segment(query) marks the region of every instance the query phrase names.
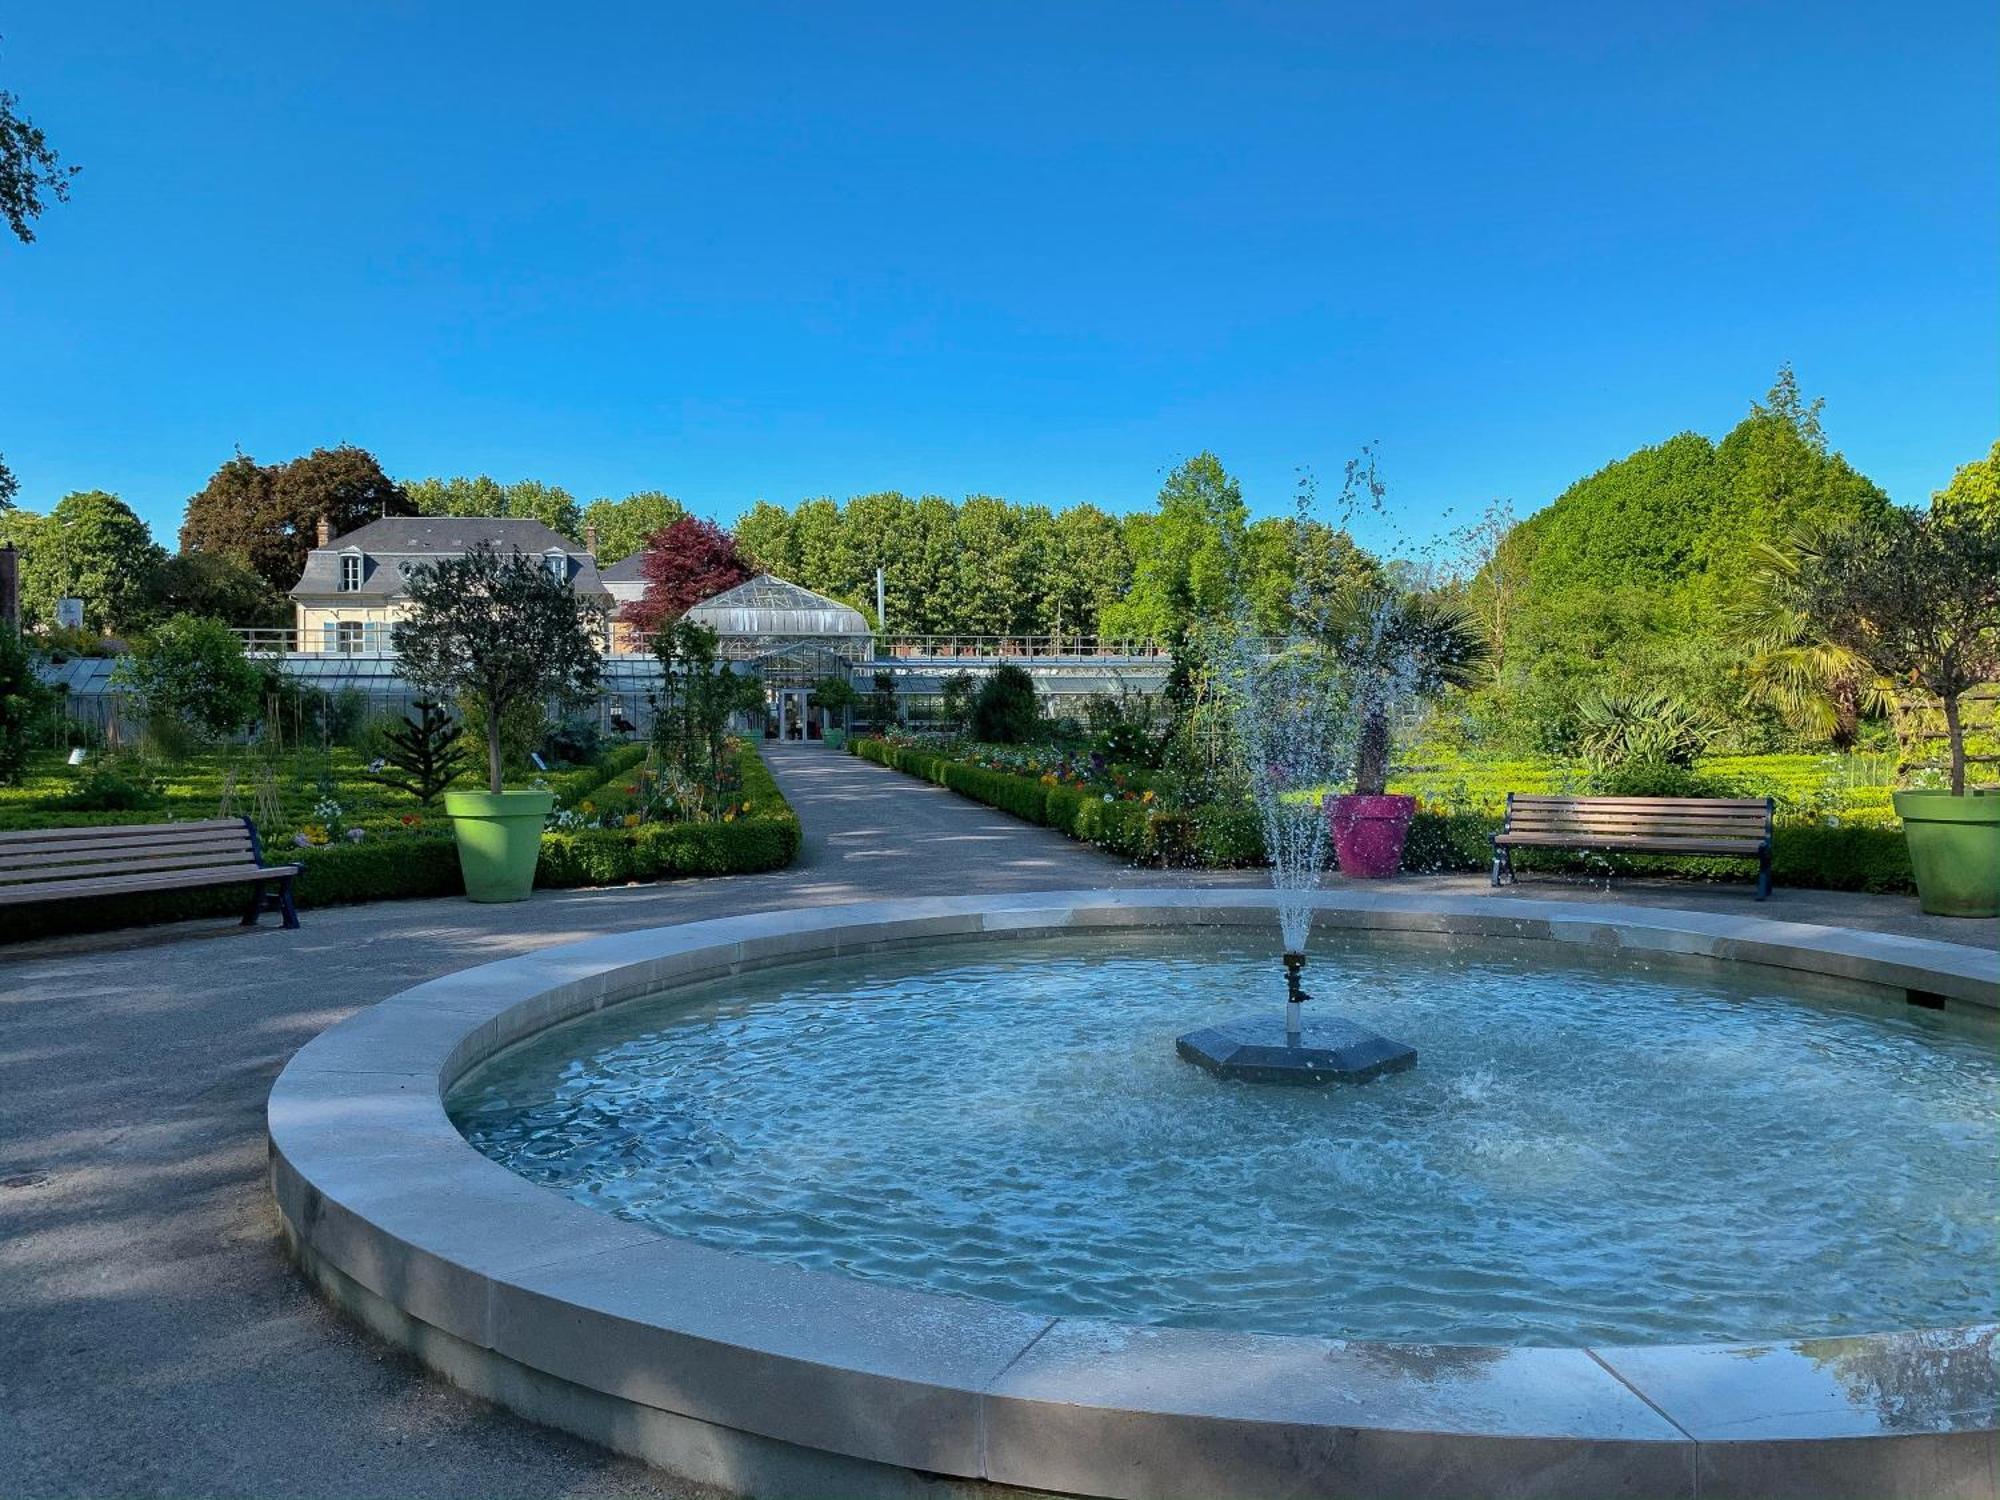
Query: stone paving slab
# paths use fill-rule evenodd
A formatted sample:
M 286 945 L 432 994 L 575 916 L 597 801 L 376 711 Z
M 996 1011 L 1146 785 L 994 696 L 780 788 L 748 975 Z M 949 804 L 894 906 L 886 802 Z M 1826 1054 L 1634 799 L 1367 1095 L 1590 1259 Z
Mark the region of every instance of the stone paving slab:
M 1191 876 L 1128 868 L 1100 852 L 856 758 L 808 746 L 774 749 L 772 769 L 806 826 L 800 863 L 782 873 L 585 892 L 544 892 L 516 907 L 429 900 L 307 912 L 300 932 L 209 922 L 0 947 L 0 1490 L 8 1496 L 674 1496 L 696 1493 L 658 1473 L 508 1416 L 427 1376 L 328 1309 L 283 1258 L 266 1192 L 262 1109 L 272 1081 L 291 1054 L 326 1027 L 387 995 L 474 965 L 614 932 L 742 913 L 895 897 L 1136 886 L 1261 884 L 1256 871 Z M 1505 897 L 1653 905 L 1808 922 L 1996 947 L 2000 924 L 1921 917 L 1911 899 L 1782 890 L 1758 907 L 1743 887 L 1620 882 L 1611 893 L 1589 884 L 1525 876 Z M 1480 896 L 1484 878 L 1402 880 L 1398 888 Z

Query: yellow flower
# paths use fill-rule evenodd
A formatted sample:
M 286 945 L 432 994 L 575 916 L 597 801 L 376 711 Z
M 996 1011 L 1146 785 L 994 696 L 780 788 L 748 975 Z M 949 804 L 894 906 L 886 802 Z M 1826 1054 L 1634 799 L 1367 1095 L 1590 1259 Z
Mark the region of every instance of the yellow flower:
M 580 803 L 579 807 L 581 812 L 588 813 L 593 813 L 597 810 L 594 802 L 586 799 Z
M 724 814 L 723 822 L 733 822 L 736 817 L 736 811 L 732 808 Z
M 1155 799 L 1155 794 L 1153 790 L 1147 789 L 1143 794 L 1140 800 L 1145 803 L 1150 803 Z
M 741 805 L 740 811 L 744 814 L 749 814 L 752 810 L 753 805 L 751 801 L 745 800 Z
M 622 818 L 623 826 L 627 828 L 634 828 L 638 826 L 641 820 L 639 813 L 628 813 Z

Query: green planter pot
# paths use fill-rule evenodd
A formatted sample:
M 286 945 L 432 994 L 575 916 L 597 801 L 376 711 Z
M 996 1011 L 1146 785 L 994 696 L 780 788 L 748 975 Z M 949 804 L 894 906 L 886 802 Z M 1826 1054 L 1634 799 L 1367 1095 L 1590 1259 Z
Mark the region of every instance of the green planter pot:
M 552 792 L 526 790 L 501 792 L 446 792 L 444 809 L 454 820 L 459 857 L 467 896 L 478 902 L 512 902 L 526 899 L 532 889 L 545 820 L 554 803 Z
M 1939 915 L 1975 917 L 2000 916 L 2000 793 L 1975 792 L 1959 797 L 1946 791 L 1897 791 L 1893 796 L 1894 809 L 1903 822 L 1923 912 Z
M 824 732 L 823 739 L 826 746 L 831 749 L 841 749 L 846 741 L 845 731 L 838 729 L 829 729 Z

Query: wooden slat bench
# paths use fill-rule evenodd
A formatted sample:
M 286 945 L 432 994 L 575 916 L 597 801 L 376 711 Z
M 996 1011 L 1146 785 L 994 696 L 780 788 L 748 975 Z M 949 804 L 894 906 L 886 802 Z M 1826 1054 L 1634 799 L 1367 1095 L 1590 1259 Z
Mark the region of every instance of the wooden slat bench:
M 257 832 L 247 817 L 192 822 L 0 832 L 0 906 L 89 897 L 116 896 L 153 891 L 241 884 L 252 887 L 241 923 L 254 926 L 263 910 L 280 911 L 285 929 L 299 927 L 292 887 L 300 865 L 265 865 Z
M 1512 851 L 1518 848 L 1554 848 L 1742 857 L 1759 861 L 1756 900 L 1766 900 L 1771 890 L 1772 799 L 1735 799 L 1579 797 L 1509 793 L 1504 827 L 1492 837 L 1492 885 L 1513 880 Z

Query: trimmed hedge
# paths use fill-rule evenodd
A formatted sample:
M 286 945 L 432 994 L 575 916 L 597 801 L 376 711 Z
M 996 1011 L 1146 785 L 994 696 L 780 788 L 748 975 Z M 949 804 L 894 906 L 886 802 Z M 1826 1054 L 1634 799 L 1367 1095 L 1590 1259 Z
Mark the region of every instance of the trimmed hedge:
M 647 824 L 634 829 L 545 832 L 535 882 L 538 889 L 620 884 L 675 877 L 752 873 L 785 867 L 797 857 L 801 834 L 799 822 L 754 748 L 743 750 L 737 772 L 752 811 L 727 822 L 707 824 Z M 396 899 L 450 897 L 464 892 L 455 840 L 446 832 L 390 835 L 311 848 L 269 847 L 267 862 L 301 864 L 294 893 L 301 909 Z M 0 910 L 0 942 L 236 914 L 247 904 L 248 886 L 48 902 Z M 130 818 L 126 815 L 79 815 L 70 826 L 97 826 Z M 608 774 L 596 767 L 590 773 L 602 781 L 629 770 L 644 754 L 644 746 L 621 768 Z
M 1111 801 L 1082 789 L 965 765 L 926 750 L 896 746 L 874 738 L 851 742 L 852 752 L 875 763 L 927 779 L 977 800 L 1138 862 L 1168 866 L 1237 867 L 1264 863 L 1262 827 L 1253 809 L 1211 805 L 1187 811 L 1156 810 L 1138 802 Z M 1860 823 L 1779 823 L 1773 831 L 1773 882 L 1796 887 L 1902 893 L 1915 889 L 1901 826 Z M 1755 874 L 1754 861 L 1721 857 L 1607 854 L 1582 851 L 1519 850 L 1513 864 L 1521 872 L 1612 875 L 1666 875 L 1709 880 L 1744 880 Z M 1418 873 L 1486 871 L 1491 861 L 1490 836 L 1502 826 L 1499 816 L 1421 811 L 1412 819 L 1403 868 Z

